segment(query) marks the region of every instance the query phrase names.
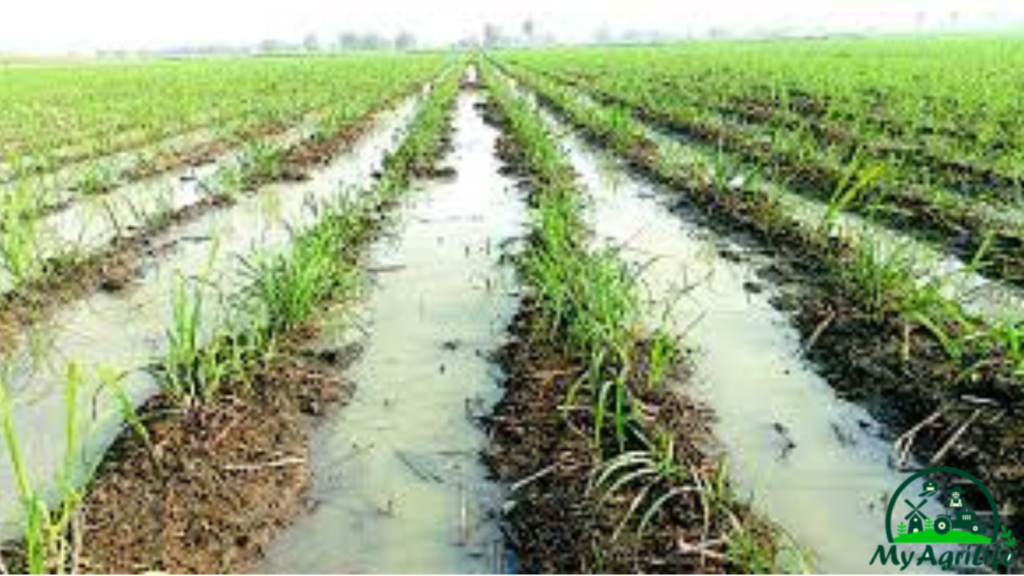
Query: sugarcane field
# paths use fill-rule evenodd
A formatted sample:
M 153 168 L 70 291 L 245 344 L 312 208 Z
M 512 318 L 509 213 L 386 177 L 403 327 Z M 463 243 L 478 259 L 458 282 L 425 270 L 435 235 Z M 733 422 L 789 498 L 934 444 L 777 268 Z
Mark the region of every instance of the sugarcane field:
M 616 573 L 1021 574 L 1015 537 L 1024 527 L 1024 5 L 1004 0 L 781 0 L 416 3 L 411 0 L 213 0 L 39 0 L 6 6 L 0 19 L 0 574 L 260 573 L 337 574 Z

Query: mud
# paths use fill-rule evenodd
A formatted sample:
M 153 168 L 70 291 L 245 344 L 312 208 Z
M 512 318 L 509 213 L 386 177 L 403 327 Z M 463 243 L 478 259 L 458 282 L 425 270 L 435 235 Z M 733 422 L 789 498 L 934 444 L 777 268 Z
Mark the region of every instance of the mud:
M 722 573 L 732 568 L 719 547 L 712 544 L 703 555 L 690 549 L 707 543 L 727 526 L 707 526 L 698 497 L 691 495 L 666 507 L 641 538 L 629 528 L 613 541 L 624 512 L 641 493 L 626 487 L 606 502 L 589 486 L 594 469 L 593 414 L 588 411 L 562 412 L 565 392 L 586 369 L 579 362 L 564 356 L 535 336 L 543 330 L 537 325 L 538 314 L 527 302 L 511 326 L 512 342 L 498 354 L 506 372 L 505 395 L 490 418 L 492 445 L 485 457 L 497 477 L 513 489 L 505 515 L 506 533 L 517 554 L 523 573 Z M 710 443 L 710 412 L 679 394 L 667 393 L 642 399 L 649 408 L 651 424 L 674 432 L 683 461 L 711 471 L 717 465 L 705 455 L 700 444 Z
M 525 216 L 522 203 L 508 181 L 499 177 L 493 151 L 494 131 L 483 125 L 473 106 L 479 96 L 471 92 L 460 95 L 444 164 L 455 170 L 454 178 L 415 182 L 407 200 L 395 208 L 395 233 L 371 246 L 369 268 L 373 275 L 365 305 L 345 312 L 355 317 L 357 328 L 324 333 L 320 341 L 335 349 L 342 342 L 355 341 L 364 352 L 345 374 L 358 386 L 355 396 L 343 412 L 328 421 L 313 438 L 314 510 L 288 530 L 271 546 L 257 570 L 276 573 L 398 573 L 417 572 L 492 573 L 514 569 L 514 561 L 506 552 L 497 519 L 503 499 L 501 487 L 491 480 L 478 455 L 487 440 L 477 423 L 498 398 L 501 375 L 489 356 L 501 343 L 517 302 L 517 288 L 502 247 L 516 242 Z M 407 167 L 416 174 L 435 174 L 439 171 L 420 163 Z M 324 314 L 329 321 L 342 320 L 342 314 Z
M 126 429 L 112 446 L 80 510 L 81 544 L 75 571 L 98 573 L 131 573 L 161 571 L 176 573 L 238 573 L 250 570 L 274 535 L 305 509 L 304 496 L 311 483 L 308 440 L 312 421 L 348 398 L 352 387 L 317 365 L 293 355 L 255 373 L 249 382 L 231 384 L 223 398 L 187 414 L 176 414 L 174 405 L 162 395 L 152 399 L 139 410 L 140 419 L 149 423 L 149 447 L 130 429 Z
M 687 199 L 681 202 L 681 211 L 700 210 L 714 230 L 752 244 L 775 261 L 764 277 L 784 290 L 777 303 L 782 310 L 790 312 L 811 360 L 841 396 L 864 406 L 884 426 L 883 437 L 892 441 L 936 411 L 943 410 L 942 418 L 916 435 L 908 453 L 919 462 L 957 466 L 976 474 L 1005 508 L 1000 515 L 1007 524 L 1019 531 L 1022 525 L 1021 478 L 1024 462 L 1020 439 L 1022 432 L 1012 415 L 1020 414 L 1024 393 L 1018 382 L 1005 376 L 1005 361 L 997 357 L 985 359 L 974 377 L 964 380 L 934 337 L 919 327 L 908 326 L 892 314 L 870 315 L 841 295 L 837 280 L 829 268 L 807 254 L 831 254 L 842 263 L 843 247 L 810 246 L 798 230 L 777 226 L 764 219 L 757 206 L 739 202 L 705 184 L 669 178 L 654 168 L 642 153 L 628 157 L 630 166 L 643 176 L 687 193 Z M 981 411 L 957 440 L 953 435 L 977 410 Z M 611 146 L 600 135 L 590 134 L 590 138 L 604 147 Z M 972 365 L 971 358 L 962 365 Z
M 1003 214 L 990 210 L 982 212 L 973 207 L 938 206 L 927 191 L 907 185 L 898 193 L 873 191 L 859 201 L 866 206 L 872 205 L 872 195 L 880 195 L 893 209 L 870 214 L 872 218 L 900 232 L 940 246 L 964 261 L 970 261 L 985 244 L 988 231 L 994 232 L 994 241 L 988 245 L 985 259 L 977 271 L 988 277 L 1024 287 L 1024 239 L 1014 232 L 1015 221 L 1001 222 Z M 708 144 L 724 145 L 738 154 L 745 160 L 761 167 L 773 177 L 786 182 L 795 192 L 826 202 L 844 177 L 840 166 L 810 163 L 790 157 L 772 147 L 769 141 L 749 138 L 741 129 L 727 124 L 688 122 L 663 111 L 645 108 L 619 96 L 598 91 L 591 86 L 576 86 L 605 104 L 628 107 L 642 119 L 686 141 Z

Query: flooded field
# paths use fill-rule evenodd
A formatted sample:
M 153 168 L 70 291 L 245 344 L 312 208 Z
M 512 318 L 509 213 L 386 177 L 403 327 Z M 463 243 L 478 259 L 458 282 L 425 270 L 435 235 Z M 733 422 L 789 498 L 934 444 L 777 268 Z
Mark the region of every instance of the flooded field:
M 517 298 L 511 270 L 503 263 L 522 232 L 525 208 L 511 183 L 499 175 L 493 152 L 496 136 L 474 108 L 481 98 L 468 94 L 460 97 L 454 120 L 453 150 L 444 162 L 457 172 L 452 179 L 415 188 L 413 199 L 398 211 L 399 228 L 371 251 L 369 297 L 358 317 L 353 345 L 361 349 L 360 357 L 345 372 L 358 388 L 353 401 L 318 433 L 313 449 L 317 479 L 312 492 L 313 512 L 290 529 L 269 552 L 262 570 L 286 572 L 405 572 L 422 571 L 469 573 L 505 572 L 511 569 L 498 525 L 502 501 L 501 488 L 490 482 L 478 455 L 487 440 L 476 419 L 488 413 L 500 393 L 500 370 L 488 359 L 501 344 Z M 345 341 L 346 335 L 327 333 L 323 337 Z M 338 541 L 340 532 L 354 536 Z M 411 295 L 410 286 L 421 287 Z
M 789 42 L 572 48 L 405 50 L 314 55 L 315 36 L 301 52 L 275 58 L 193 59 L 2 68 L 0 75 L 0 174 L 0 573 L 851 573 L 1014 572 L 1024 484 L 1024 394 L 1022 180 L 1013 163 L 985 151 L 1013 149 L 1014 105 L 980 109 L 936 81 L 951 71 L 939 39 L 920 45 L 931 57 L 926 65 L 906 45 L 820 41 L 814 53 Z M 962 46 L 993 92 L 1008 89 L 985 54 L 1003 53 L 979 40 Z M 903 80 L 877 90 L 857 53 Z

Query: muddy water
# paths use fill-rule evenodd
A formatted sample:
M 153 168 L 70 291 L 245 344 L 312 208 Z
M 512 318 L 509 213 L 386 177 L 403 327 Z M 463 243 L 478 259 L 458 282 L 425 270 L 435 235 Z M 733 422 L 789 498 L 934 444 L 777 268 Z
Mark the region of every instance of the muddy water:
M 256 250 L 284 250 L 292 232 L 315 221 L 314 205 L 367 184 L 386 150 L 393 147 L 415 106 L 410 100 L 395 112 L 381 115 L 377 127 L 346 154 L 304 183 L 270 186 L 227 209 L 211 212 L 161 238 L 161 244 L 138 265 L 136 280 L 126 290 L 115 293 L 97 293 L 58 311 L 51 319 L 20 335 L 17 348 L 4 359 L 3 370 L 14 398 L 17 429 L 33 480 L 48 486 L 63 455 L 62 444 L 64 377 L 68 363 L 76 362 L 91 376 L 102 366 L 125 375 L 124 386 L 138 402 L 153 392 L 156 383 L 144 367 L 164 353 L 170 318 L 172 287 L 179 277 L 193 278 L 204 299 L 204 321 L 207 328 L 222 321 L 218 298 L 236 292 L 245 280 L 243 258 Z M 82 391 L 87 400 L 87 449 L 84 458 L 96 458 L 113 438 L 120 420 L 109 394 L 98 394 L 93 405 L 93 391 Z M 0 520 L 10 521 L 18 516 L 13 480 L 4 445 L 0 446 Z
M 497 370 L 488 360 L 488 353 L 498 348 L 516 304 L 512 272 L 500 262 L 504 245 L 521 234 L 525 214 L 510 181 L 498 175 L 499 164 L 493 155 L 496 131 L 485 125 L 473 106 L 478 96 L 468 92 L 459 99 L 453 157 L 448 161 L 459 173 L 455 179 L 412 191 L 411 201 L 400 211 L 403 224 L 397 238 L 377 245 L 373 252 L 374 285 L 365 306 L 361 357 L 342 374 L 357 385 L 355 398 L 315 436 L 313 509 L 270 548 L 262 572 L 470 573 L 500 571 L 507 567 L 494 515 L 501 497 L 487 481 L 478 455 L 487 440 L 471 420 L 472 414 L 487 414 L 499 395 Z M 326 335 L 321 345 L 339 348 L 349 341 L 348 333 Z
M 991 319 L 1024 319 L 1024 290 L 1011 284 L 987 278 L 971 270 L 966 262 L 958 256 L 945 252 L 935 245 L 866 219 L 852 212 L 842 212 L 836 216 L 834 233 L 848 235 L 873 244 L 882 256 L 906 263 L 914 268 L 921 283 L 938 282 L 945 297 L 961 302 L 969 312 Z M 672 157 L 683 163 L 698 162 L 706 166 L 710 162 L 722 162 L 733 175 L 730 183 L 738 187 L 743 184 L 749 173 L 749 167 L 726 155 L 720 154 L 652 127 L 648 127 L 648 134 Z M 828 205 L 773 182 L 762 181 L 754 187 L 778 199 L 786 212 L 808 227 L 818 227 L 824 220 L 828 211 Z
M 976 274 L 961 258 L 944 251 L 935 245 L 917 239 L 849 212 L 843 212 L 836 218 L 836 230 L 873 243 L 882 255 L 906 262 L 913 267 L 922 284 L 938 282 L 945 297 L 961 302 L 967 311 L 992 320 L 1024 321 L 1024 289 Z M 643 125 L 647 136 L 657 143 L 664 156 L 682 165 L 721 166 L 730 174 L 730 184 L 738 187 L 744 184 L 750 173 L 750 166 L 737 160 L 732 155 L 680 137 L 670 131 L 649 125 Z M 772 195 L 780 201 L 786 212 L 808 227 L 815 227 L 821 224 L 828 208 L 824 203 L 772 182 L 760 181 L 754 188 Z M 585 106 L 596 106 L 594 99 L 585 94 L 578 94 L 579 102 Z
M 816 555 L 819 571 L 864 573 L 875 549 L 884 539 L 884 517 L 888 494 L 907 477 L 890 467 L 891 447 L 879 438 L 879 426 L 864 409 L 837 398 L 827 382 L 816 374 L 801 357 L 799 336 L 783 315 L 771 306 L 772 288 L 761 284 L 755 273 L 759 259 L 742 246 L 710 234 L 695 222 L 671 213 L 656 199 L 664 192 L 632 178 L 577 140 L 568 140 L 569 156 L 593 196 L 593 220 L 599 243 L 623 247 L 622 258 L 641 270 L 641 281 L 649 292 L 648 310 L 653 323 L 667 321 L 693 350 L 695 392 L 713 408 L 717 418 L 714 428 L 742 495 L 750 494 L 756 506 Z
M 67 253 L 90 254 L 108 245 L 119 236 L 128 235 L 154 221 L 196 204 L 209 195 L 215 187 L 214 177 L 218 170 L 237 161 L 242 153 L 241 149 L 225 154 L 216 161 L 198 167 L 182 169 L 119 187 L 108 193 L 94 197 L 64 191 L 70 204 L 38 220 L 31 230 L 36 258 L 41 262 Z M 298 142 L 308 133 L 311 125 L 304 124 L 267 140 L 287 147 Z M 16 279 L 0 267 L 0 294 L 16 287 Z M 42 179 L 59 178 L 60 174 Z M 32 184 L 37 188 L 43 184 Z

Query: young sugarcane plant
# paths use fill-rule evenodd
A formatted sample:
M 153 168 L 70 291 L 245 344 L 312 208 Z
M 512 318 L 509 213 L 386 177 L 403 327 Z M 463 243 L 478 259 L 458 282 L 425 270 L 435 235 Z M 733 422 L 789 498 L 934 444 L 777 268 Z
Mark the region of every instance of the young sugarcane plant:
M 41 490 L 36 488 L 30 475 L 16 427 L 13 404 L 5 381 L 0 378 L 0 429 L 13 472 L 24 518 L 23 539 L 25 570 L 32 574 L 59 573 L 76 570 L 71 564 L 75 552 L 72 533 L 82 497 L 81 488 L 91 476 L 94 467 L 81 460 L 81 424 L 79 420 L 79 398 L 85 379 L 79 366 L 71 362 L 65 372 L 65 417 L 64 458 L 55 478 L 60 502 L 56 509 L 51 508 Z

